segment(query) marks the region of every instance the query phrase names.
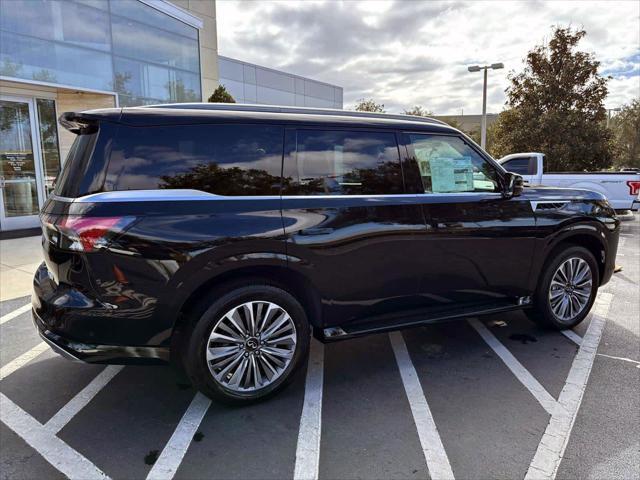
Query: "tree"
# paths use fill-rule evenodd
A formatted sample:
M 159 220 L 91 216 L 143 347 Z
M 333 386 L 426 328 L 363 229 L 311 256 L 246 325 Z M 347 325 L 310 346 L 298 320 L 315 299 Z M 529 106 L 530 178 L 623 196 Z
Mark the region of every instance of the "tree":
M 376 103 L 373 99 L 363 99 L 358 100 L 356 104 L 354 109 L 355 111 L 372 112 L 383 113 L 385 112 L 384 108 L 384 104 L 380 104 Z
M 609 167 L 613 163 L 614 148 L 611 130 L 605 128 L 606 111 L 603 102 L 608 92 L 607 79 L 598 74 L 599 63 L 592 54 L 576 50 L 578 43 L 587 34 L 584 30 L 556 27 L 548 44 L 537 46 L 529 52 L 525 60 L 526 66 L 522 73 L 509 75 L 510 85 L 507 90 L 507 110 L 501 113 L 496 123 L 493 152 L 497 156 L 518 152 L 539 151 L 546 154 L 546 162 L 550 170 L 595 170 Z
M 410 115 L 424 117 L 431 116 L 434 114 L 425 108 L 421 106 L 417 105 L 416 105 L 409 110 L 404 110 L 405 115 Z
M 611 127 L 614 135 L 617 151 L 615 164 L 619 167 L 631 167 L 640 168 L 640 99 L 636 98 L 629 104 L 623 106 L 621 111 L 616 116 L 611 119 Z
M 165 84 L 165 88 L 170 99 L 174 102 L 183 103 L 194 102 L 199 101 L 199 95 L 192 89 L 186 87 L 181 79 L 179 79 L 170 81 Z
M 219 85 L 208 99 L 208 102 L 213 103 L 236 103 L 234 98 L 232 96 L 226 89 L 223 85 Z

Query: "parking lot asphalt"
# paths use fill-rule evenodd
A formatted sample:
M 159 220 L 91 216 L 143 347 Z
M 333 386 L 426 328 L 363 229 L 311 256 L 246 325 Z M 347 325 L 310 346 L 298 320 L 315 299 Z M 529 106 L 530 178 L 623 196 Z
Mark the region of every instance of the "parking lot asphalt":
M 28 296 L 0 303 L 0 479 L 80 478 L 272 479 L 291 478 L 348 479 L 452 478 L 463 479 L 510 478 L 640 478 L 640 223 L 637 219 L 624 223 L 617 263 L 624 268 L 600 292 L 593 314 L 571 333 L 545 331 L 532 324 L 521 311 L 405 330 L 401 333 L 381 334 L 322 346 L 314 341 L 310 363 L 287 389 L 266 402 L 241 408 L 219 405 L 196 393 L 183 376 L 166 367 L 102 366 L 69 362 L 54 353 L 37 337 L 28 311 L 11 318 L 10 314 L 29 302 Z

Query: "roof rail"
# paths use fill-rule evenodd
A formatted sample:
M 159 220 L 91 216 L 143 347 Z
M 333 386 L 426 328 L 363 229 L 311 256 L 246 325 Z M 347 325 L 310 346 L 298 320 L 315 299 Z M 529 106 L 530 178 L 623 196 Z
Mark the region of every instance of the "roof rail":
M 181 109 L 215 110 L 226 111 L 242 111 L 255 112 L 278 113 L 293 113 L 317 115 L 327 115 L 351 117 L 360 117 L 401 120 L 446 125 L 446 122 L 428 117 L 423 117 L 410 115 L 355 111 L 335 109 L 303 107 L 263 105 L 255 104 L 221 103 L 203 103 L 180 103 L 148 105 L 136 108 L 158 108 Z

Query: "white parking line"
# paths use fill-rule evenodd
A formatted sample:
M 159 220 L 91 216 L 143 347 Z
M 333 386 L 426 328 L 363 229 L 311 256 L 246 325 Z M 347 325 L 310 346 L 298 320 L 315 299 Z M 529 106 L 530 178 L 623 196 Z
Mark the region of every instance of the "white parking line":
M 557 402 L 547 391 L 519 361 L 515 357 L 487 328 L 483 323 L 476 319 L 470 319 L 469 323 L 480 335 L 483 339 L 502 360 L 516 377 L 530 392 L 548 413 L 553 414 L 557 406 Z
M 312 338 L 310 346 L 310 351 L 307 369 L 304 399 L 299 428 L 293 480 L 318 480 L 321 433 L 321 419 L 323 388 L 324 358 L 324 345 Z
M 31 303 L 29 303 L 12 311 L 0 317 L 0 326 L 7 322 L 31 310 Z
M 434 479 L 454 479 L 453 472 L 421 385 L 417 373 L 409 355 L 405 342 L 400 332 L 392 332 L 389 336 L 415 423 L 426 462 L 430 477 Z
M 68 424 L 70 420 L 92 400 L 98 392 L 104 388 L 111 379 L 125 367 L 117 364 L 108 366 L 99 374 L 81 391 L 75 396 L 45 424 L 45 428 L 49 431 L 54 434 L 58 433 L 64 426 Z
M 44 429 L 42 425 L 3 394 L 0 393 L 0 419 L 5 424 L 41 455 L 45 460 L 71 480 L 109 479 L 102 471 L 91 462 L 53 434 Z
M 582 342 L 582 336 L 581 338 L 575 331 L 568 329 L 566 329 L 559 332 L 569 339 L 577 345 L 580 346 Z
M 200 424 L 211 404 L 211 399 L 198 392 L 193 399 L 180 421 L 174 432 L 150 471 L 147 476 L 147 479 L 161 480 L 168 480 L 172 479 L 177 471 Z
M 624 357 L 613 356 L 605 354 L 599 353 L 596 355 L 611 359 L 613 359 L 626 362 L 635 364 L 636 368 L 640 368 L 640 361 L 638 361 Z
M 42 342 L 37 345 L 31 349 L 5 365 L 0 369 L 0 380 L 5 378 L 41 354 L 50 348 L 45 342 Z
M 554 479 L 565 451 L 579 409 L 600 341 L 613 295 L 606 293 L 600 293 L 597 298 L 592 311 L 592 319 L 573 363 L 558 401 L 558 407 L 552 415 L 528 470 L 525 479 Z

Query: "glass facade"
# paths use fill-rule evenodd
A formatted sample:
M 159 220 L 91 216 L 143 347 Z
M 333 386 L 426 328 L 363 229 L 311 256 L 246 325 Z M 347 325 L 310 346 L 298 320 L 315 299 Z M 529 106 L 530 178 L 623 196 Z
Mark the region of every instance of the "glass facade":
M 168 102 L 201 101 L 198 30 L 137 0 L 13 0 L 0 2 L 0 75 L 10 77 L 92 89 L 117 92 L 121 106 Z
M 225 57 L 219 55 L 218 59 L 220 82 L 238 103 L 250 103 L 297 106 L 343 109 L 343 88 L 314 80 Z
M 50 99 L 45 99 L 37 98 L 36 105 L 38 120 L 38 124 L 42 155 L 43 159 L 43 166 L 44 184 L 47 196 L 53 189 L 55 180 L 61 168 L 61 162 L 59 150 L 57 117 L 56 110 L 55 101 Z

